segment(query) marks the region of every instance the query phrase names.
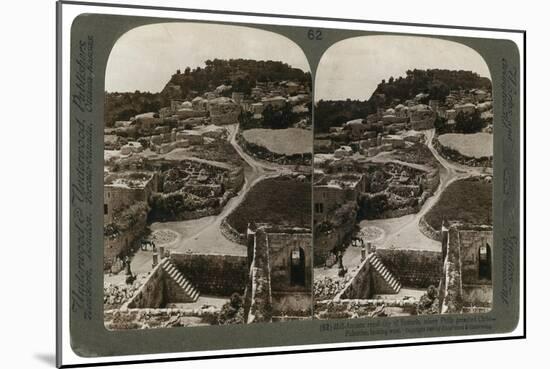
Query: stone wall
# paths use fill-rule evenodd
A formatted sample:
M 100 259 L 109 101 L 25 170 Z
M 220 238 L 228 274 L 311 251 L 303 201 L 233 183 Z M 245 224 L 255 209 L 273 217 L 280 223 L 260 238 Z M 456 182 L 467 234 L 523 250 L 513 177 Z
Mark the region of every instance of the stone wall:
M 226 98 L 218 98 L 211 100 L 208 104 L 208 108 L 210 115 L 211 123 L 216 125 L 220 125 L 233 124 L 238 122 L 238 119 L 241 112 L 241 106 L 236 104 L 231 100 Z
M 144 234 L 147 226 L 146 217 L 146 213 L 142 216 L 136 216 L 135 222 L 125 229 L 120 229 L 114 234 L 104 235 L 104 250 L 103 261 L 105 271 L 113 266 L 116 257 L 130 254 L 133 249 L 137 249 L 137 243 Z
M 444 236 L 444 241 L 443 245 L 446 256 L 443 265 L 443 269 L 440 287 L 439 299 L 440 303 L 440 314 L 446 314 L 461 313 L 463 305 L 462 290 L 462 278 L 460 265 L 461 261 L 459 234 L 456 228 L 452 227 L 448 231 L 448 236 Z
M 492 306 L 493 296 L 493 289 L 492 285 L 484 284 L 463 284 L 462 289 L 462 296 L 464 307 L 470 306 L 479 307 L 488 307 Z
M 246 306 L 250 306 L 248 310 L 245 310 L 247 323 L 252 323 L 271 322 L 272 317 L 271 280 L 269 264 L 269 253 L 268 238 L 264 229 L 260 228 L 256 232 L 254 238 L 254 245 L 253 259 L 250 268 L 249 276 L 250 280 L 249 290 L 247 287 L 246 299 L 251 301 L 245 303 Z
M 335 229 L 329 231 L 315 232 L 314 241 L 314 266 L 324 266 L 326 259 L 334 248 L 343 244 L 351 235 L 355 222 L 351 222 Z
M 426 288 L 432 285 L 437 287 L 441 278 L 442 268 L 442 259 L 441 252 L 418 250 L 394 249 L 377 249 L 376 253 L 389 271 L 395 275 L 404 287 Z
M 464 283 L 477 284 L 487 284 L 491 285 L 491 280 L 480 280 L 479 275 L 479 251 L 481 246 L 487 244 L 491 249 L 493 244 L 493 234 L 492 230 L 488 230 L 484 231 L 480 230 L 460 230 L 459 233 L 461 260 L 461 272 Z
M 240 132 L 237 136 L 237 140 L 241 148 L 251 156 L 257 159 L 273 163 L 277 163 L 283 165 L 299 165 L 310 166 L 312 161 L 312 154 L 309 152 L 298 154 L 289 155 L 276 153 L 270 151 L 266 148 L 246 140 Z
M 220 231 L 224 237 L 231 241 L 242 245 L 246 245 L 246 235 L 244 234 L 239 233 L 235 228 L 231 226 L 227 220 L 226 216 L 222 221 L 220 225 Z
M 219 313 L 219 309 L 211 306 L 193 309 L 183 309 L 167 308 L 149 309 L 151 308 L 141 309 L 133 308 L 121 310 L 117 309 L 106 310 L 104 313 L 104 325 L 107 330 L 149 329 L 190 326 L 198 326 L 212 323 L 212 317 L 216 317 Z
M 312 297 L 310 292 L 272 292 L 272 305 L 274 314 L 278 314 L 307 315 L 311 314 Z
M 467 166 L 482 167 L 493 167 L 493 157 L 482 157 L 478 158 L 474 157 L 470 157 L 461 153 L 460 152 L 449 147 L 445 146 L 441 144 L 437 137 L 434 137 L 432 141 L 434 147 L 441 156 L 448 160 L 462 164 Z
M 371 268 L 369 260 L 365 259 L 360 266 L 355 276 L 353 276 L 344 289 L 339 295 L 337 295 L 336 299 L 367 299 L 371 297 L 372 293 L 372 287 L 373 285 Z
M 415 300 L 359 299 L 343 299 L 338 301 L 330 300 L 316 301 L 314 310 L 316 319 L 342 319 L 359 318 L 381 316 L 375 312 L 383 312 L 385 316 L 410 316 L 416 314 L 416 302 Z M 374 319 L 369 325 L 373 328 L 380 327 L 382 319 Z
M 340 188 L 331 186 L 314 186 L 313 195 L 313 200 L 316 207 L 315 215 L 314 216 L 316 221 L 321 220 L 325 218 L 332 212 L 346 201 L 346 195 L 345 191 Z M 319 204 L 323 204 L 319 208 Z
M 312 262 L 311 258 L 312 244 L 312 240 L 311 233 L 267 233 L 267 244 L 269 255 L 269 263 L 271 278 L 271 288 L 273 291 L 298 292 L 311 292 L 312 278 Z M 304 258 L 305 281 L 304 285 L 291 285 L 291 251 L 299 251 L 300 248 Z
M 242 295 L 246 286 L 248 275 L 248 265 L 246 256 L 207 254 L 171 253 L 170 256 L 172 261 L 183 275 L 199 290 L 202 295 L 230 296 L 232 293 L 236 292 Z
M 425 219 L 425 216 L 422 216 L 419 222 L 419 229 L 423 235 L 424 234 L 427 237 L 436 241 L 440 241 L 441 239 L 441 231 L 435 229 L 429 225 Z
M 164 307 L 165 303 L 165 294 L 164 271 L 159 263 L 152 271 L 141 287 L 136 293 L 123 307 L 126 308 L 136 308 L 140 309 L 147 308 L 157 308 Z

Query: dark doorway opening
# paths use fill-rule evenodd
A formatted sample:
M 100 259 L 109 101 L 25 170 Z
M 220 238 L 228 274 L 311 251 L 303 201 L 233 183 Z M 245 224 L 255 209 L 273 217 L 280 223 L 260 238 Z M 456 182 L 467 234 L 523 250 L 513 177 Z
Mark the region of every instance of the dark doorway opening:
M 305 270 L 306 272 L 305 263 L 305 254 L 302 248 L 298 247 L 291 250 L 290 261 L 290 281 L 291 285 L 296 286 L 305 286 Z
M 491 280 L 491 246 L 486 242 L 484 246 L 483 244 L 479 249 L 479 279 Z

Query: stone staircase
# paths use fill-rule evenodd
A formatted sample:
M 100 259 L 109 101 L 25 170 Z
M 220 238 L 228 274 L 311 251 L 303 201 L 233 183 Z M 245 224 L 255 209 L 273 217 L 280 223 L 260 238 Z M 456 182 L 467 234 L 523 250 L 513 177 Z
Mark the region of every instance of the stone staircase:
M 376 254 L 377 253 L 370 253 L 367 258 L 369 261 L 369 263 L 385 283 L 387 288 L 389 289 L 388 293 L 389 292 L 397 294 L 401 288 L 401 283 L 397 279 L 387 268 Z
M 199 297 L 199 291 L 192 284 L 177 268 L 170 260 L 169 258 L 164 258 L 161 262 L 161 266 L 164 271 L 167 275 L 171 281 L 175 291 L 174 292 L 176 299 L 180 302 L 195 302 Z

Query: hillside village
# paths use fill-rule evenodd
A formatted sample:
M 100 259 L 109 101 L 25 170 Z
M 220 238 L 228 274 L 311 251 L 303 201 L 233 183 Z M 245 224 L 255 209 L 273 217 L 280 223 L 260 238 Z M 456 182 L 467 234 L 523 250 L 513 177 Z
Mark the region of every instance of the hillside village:
M 316 107 L 314 153 L 314 275 L 315 317 L 322 319 L 368 316 L 393 316 L 432 313 L 457 313 L 490 310 L 492 295 L 490 271 L 492 239 L 492 142 L 493 110 L 491 90 L 485 80 L 465 72 L 416 70 L 408 73 L 408 80 L 382 82 L 369 101 L 320 101 L 321 110 Z M 439 75 L 459 83 L 461 74 L 471 87 L 451 89 L 433 76 Z M 419 77 L 432 75 L 423 85 L 418 83 Z M 328 116 L 316 117 L 323 112 Z M 321 127 L 317 130 L 318 119 Z
M 206 67 L 176 72 L 160 94 L 140 93 L 107 93 L 104 145 L 104 219 L 105 321 L 109 329 L 244 323 L 304 318 L 309 316 L 311 287 L 311 223 L 308 202 L 311 197 L 311 120 L 310 75 L 282 63 L 245 60 L 215 60 L 206 62 Z M 277 197 L 279 212 L 261 211 Z M 151 318 L 143 319 L 145 311 L 154 311 Z M 293 137 L 310 145 L 296 144 Z M 302 209 L 293 210 L 294 205 L 308 210 L 306 215 Z

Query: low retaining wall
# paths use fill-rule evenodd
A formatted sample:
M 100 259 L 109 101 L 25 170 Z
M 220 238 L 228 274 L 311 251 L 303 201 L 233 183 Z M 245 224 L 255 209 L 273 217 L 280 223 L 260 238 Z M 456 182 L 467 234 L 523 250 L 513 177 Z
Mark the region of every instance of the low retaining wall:
M 362 263 L 356 274 L 355 274 L 341 292 L 334 298 L 338 300 L 345 299 L 367 299 L 371 296 L 372 288 L 372 277 L 371 272 L 370 263 L 366 258 Z
M 239 233 L 235 228 L 231 226 L 227 220 L 226 216 L 222 221 L 220 225 L 220 231 L 224 237 L 231 241 L 242 245 L 246 245 L 247 244 L 246 239 L 246 235 L 244 234 Z
M 406 316 L 415 315 L 417 310 L 417 300 L 394 300 L 372 299 L 347 299 L 338 301 L 330 300 L 315 301 L 315 319 L 341 319 L 360 318 L 378 316 Z M 370 326 L 374 328 L 381 323 L 381 319 L 375 319 Z
M 248 154 L 258 159 L 273 163 L 277 163 L 283 165 L 303 165 L 310 166 L 312 161 L 312 154 L 310 153 L 296 154 L 292 155 L 280 154 L 272 152 L 262 146 L 247 141 L 242 135 L 240 131 L 237 136 L 237 141 L 240 147 Z
M 242 295 L 246 286 L 248 274 L 248 264 L 246 256 L 223 255 L 211 254 L 170 253 L 171 260 L 181 273 L 204 295 L 229 296 L 233 293 L 236 292 Z
M 426 288 L 432 285 L 437 287 L 440 281 L 442 270 L 442 257 L 441 252 L 420 250 L 396 249 L 377 249 L 376 252 L 381 260 L 391 273 L 395 275 L 404 287 L 422 288 Z
M 400 217 L 411 214 L 414 214 L 418 213 L 421 207 L 422 206 L 418 205 L 416 206 L 410 206 L 402 208 L 383 211 L 378 218 L 379 219 L 387 219 Z
M 493 167 L 493 157 L 481 157 L 479 158 L 466 156 L 458 151 L 443 145 L 440 142 L 436 136 L 432 141 L 434 147 L 438 153 L 446 159 L 455 162 L 459 163 L 463 165 L 477 167 Z
M 120 309 L 106 310 L 104 313 L 104 325 L 107 330 L 147 329 L 154 328 L 163 328 L 183 326 L 194 326 L 211 324 L 216 318 L 220 310 L 210 306 L 206 308 L 188 309 L 174 309 L 170 308 L 148 309 Z
M 312 297 L 310 292 L 299 292 L 293 291 L 288 293 L 282 292 L 272 292 L 272 303 L 274 314 L 289 314 L 301 316 L 311 316 L 311 309 Z
M 436 241 L 441 241 L 441 231 L 436 230 L 428 224 L 426 220 L 425 221 L 425 216 L 422 216 L 419 222 L 419 229 L 423 235 L 424 234 L 427 237 Z
M 135 308 L 139 309 L 146 308 L 159 308 L 164 306 L 165 302 L 164 270 L 162 268 L 160 264 L 156 266 L 140 288 L 128 302 L 122 306 L 125 308 Z

